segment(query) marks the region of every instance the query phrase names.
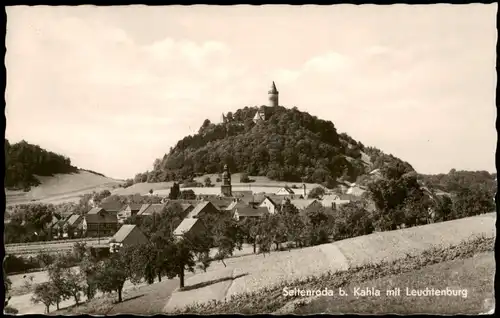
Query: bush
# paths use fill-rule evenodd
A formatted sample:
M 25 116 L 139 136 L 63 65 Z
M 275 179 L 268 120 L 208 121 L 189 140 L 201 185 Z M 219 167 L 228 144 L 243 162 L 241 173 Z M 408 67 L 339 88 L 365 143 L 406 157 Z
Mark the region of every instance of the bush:
M 247 183 L 251 182 L 250 178 L 249 178 L 248 174 L 244 173 L 242 173 L 240 177 L 240 182 L 243 183 Z
M 203 187 L 203 184 L 199 182 L 193 181 L 186 181 L 182 183 L 182 188 L 192 188 Z
M 29 271 L 29 270 L 41 268 L 42 267 L 36 259 L 30 258 L 19 257 L 14 255 L 7 255 L 4 262 L 4 268 L 6 273 L 9 274 Z
M 4 313 L 9 314 L 18 314 L 19 311 L 16 309 L 12 307 L 8 306 L 4 308 Z

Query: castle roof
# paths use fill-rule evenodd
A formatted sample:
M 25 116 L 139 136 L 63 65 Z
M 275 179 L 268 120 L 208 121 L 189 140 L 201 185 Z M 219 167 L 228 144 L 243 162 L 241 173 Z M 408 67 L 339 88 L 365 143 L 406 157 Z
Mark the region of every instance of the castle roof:
M 274 80 L 272 83 L 272 86 L 268 93 L 271 94 L 277 94 L 279 93 L 277 89 Z

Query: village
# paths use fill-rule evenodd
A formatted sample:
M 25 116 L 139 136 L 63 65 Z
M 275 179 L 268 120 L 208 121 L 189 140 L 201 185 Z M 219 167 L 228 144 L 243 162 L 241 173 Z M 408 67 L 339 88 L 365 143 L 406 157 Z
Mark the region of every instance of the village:
M 163 212 L 166 206 L 177 203 L 182 209 L 182 213 L 187 215 L 184 219 L 173 231 L 173 236 L 180 237 L 187 233 L 200 232 L 205 228 L 202 221 L 199 217 L 206 214 L 212 214 L 216 215 L 222 212 L 241 222 L 247 218 L 260 218 L 268 214 L 272 215 L 280 211 L 284 204 L 288 202 L 295 206 L 302 216 L 321 210 L 331 213 L 338 207 L 361 198 L 352 194 L 334 194 L 318 185 L 319 192 L 324 193 L 321 197 L 313 198 L 307 197 L 312 189 L 307 189 L 304 183 L 302 189 L 286 186 L 272 193 L 254 193 L 250 190 L 242 191 L 232 191 L 230 170 L 225 166 L 222 175 L 222 184 L 218 195 L 200 194 L 195 200 L 169 199 L 167 195 L 146 194 L 150 196 L 161 197 L 161 203 L 135 204 L 128 204 L 124 205 L 116 201 L 112 201 L 95 204 L 91 202 L 95 206 L 84 215 L 72 213 L 59 220 L 54 216 L 49 229 L 52 234 L 53 240 L 64 240 L 72 237 L 75 242 L 78 238 L 91 239 L 98 239 L 99 243 L 94 247 L 107 248 L 104 243 L 108 243 L 110 251 L 115 251 L 119 246 L 145 243 L 147 239 L 136 224 L 125 224 L 127 220 L 133 217 L 137 220 L 152 219 Z

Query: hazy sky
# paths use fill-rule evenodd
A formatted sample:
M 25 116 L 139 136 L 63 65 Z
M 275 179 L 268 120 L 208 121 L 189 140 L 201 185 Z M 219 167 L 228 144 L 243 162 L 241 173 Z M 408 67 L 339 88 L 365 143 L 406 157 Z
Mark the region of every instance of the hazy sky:
M 496 48 L 496 4 L 410 6 L 406 5 L 378 6 L 373 5 L 297 6 L 168 6 L 80 7 L 20 6 L 7 8 L 6 65 L 7 71 L 6 110 L 7 124 L 6 137 L 12 142 L 24 140 L 70 157 L 75 165 L 118 178 L 133 177 L 135 173 L 151 170 L 154 159 L 162 157 L 177 140 L 196 131 L 206 118 L 219 123 L 222 114 L 247 106 L 267 104 L 267 92 L 273 79 L 280 93 L 280 105 L 297 108 L 333 122 L 339 132 L 345 132 L 366 145 L 377 147 L 411 163 L 417 171 L 424 173 L 447 173 L 451 168 L 495 171 L 496 132 L 495 128 Z

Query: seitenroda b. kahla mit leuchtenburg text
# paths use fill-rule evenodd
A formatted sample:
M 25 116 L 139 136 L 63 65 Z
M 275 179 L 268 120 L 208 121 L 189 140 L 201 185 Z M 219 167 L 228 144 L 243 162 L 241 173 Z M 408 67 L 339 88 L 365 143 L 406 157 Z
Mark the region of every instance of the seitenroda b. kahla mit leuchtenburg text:
M 283 296 L 293 297 L 294 296 L 304 297 L 321 296 L 334 296 L 345 297 L 349 296 L 360 297 L 379 297 L 383 296 L 390 297 L 458 297 L 467 298 L 468 294 L 467 289 L 459 289 L 447 287 L 443 288 L 426 287 L 424 288 L 399 287 L 380 290 L 374 287 L 353 287 L 352 289 L 344 288 L 331 289 L 326 287 L 322 289 L 303 289 L 295 287 L 292 288 L 286 287 L 283 290 Z

